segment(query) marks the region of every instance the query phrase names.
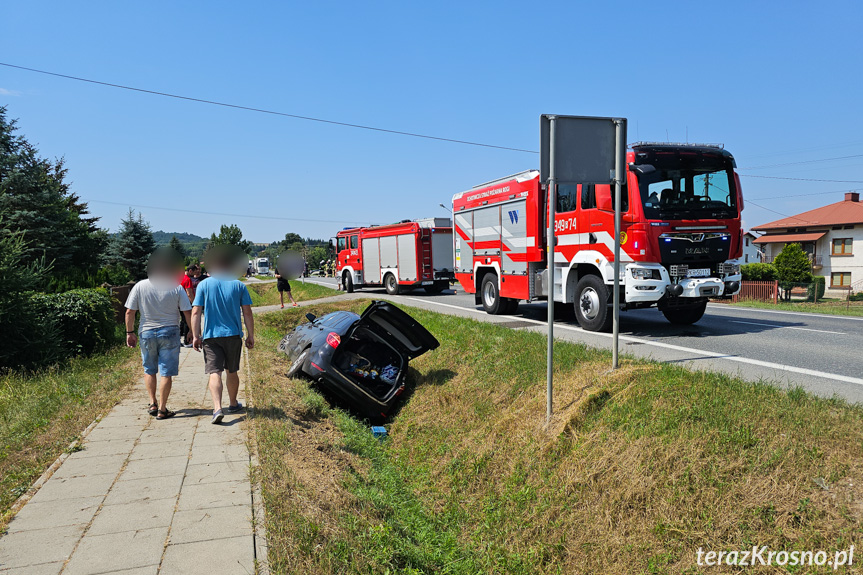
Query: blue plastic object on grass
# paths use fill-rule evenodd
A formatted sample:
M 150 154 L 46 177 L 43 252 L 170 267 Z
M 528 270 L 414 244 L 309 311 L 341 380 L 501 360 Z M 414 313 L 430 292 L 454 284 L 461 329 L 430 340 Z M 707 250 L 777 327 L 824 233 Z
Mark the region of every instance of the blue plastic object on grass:
M 387 431 L 385 427 L 381 426 L 372 426 L 371 429 L 374 437 L 378 438 L 380 440 L 384 439 L 387 435 Z

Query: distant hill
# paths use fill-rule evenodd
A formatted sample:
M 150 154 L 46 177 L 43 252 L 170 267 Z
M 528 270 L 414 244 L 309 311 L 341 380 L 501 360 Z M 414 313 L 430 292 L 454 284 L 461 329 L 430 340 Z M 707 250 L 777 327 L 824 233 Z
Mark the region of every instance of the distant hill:
M 171 232 L 166 232 L 159 230 L 161 231 L 154 231 L 153 234 L 154 239 L 157 245 L 166 245 L 170 243 L 172 236 L 176 236 L 178 240 L 182 242 L 184 245 L 189 244 L 198 244 L 208 242 L 207 238 L 201 237 L 191 233 Z

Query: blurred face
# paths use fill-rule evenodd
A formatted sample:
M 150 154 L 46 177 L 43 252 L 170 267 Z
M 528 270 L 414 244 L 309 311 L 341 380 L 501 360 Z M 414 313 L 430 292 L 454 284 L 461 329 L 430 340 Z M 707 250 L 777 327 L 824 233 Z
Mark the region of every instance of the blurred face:
M 205 264 L 211 275 L 225 279 L 235 279 L 242 275 L 247 268 L 247 257 L 238 246 L 219 245 L 212 248 L 205 254 L 204 258 Z
M 179 279 L 183 271 L 182 264 L 182 256 L 170 247 L 162 247 L 153 252 L 148 261 L 147 269 L 148 277 L 153 284 L 160 290 L 169 290 L 179 286 Z

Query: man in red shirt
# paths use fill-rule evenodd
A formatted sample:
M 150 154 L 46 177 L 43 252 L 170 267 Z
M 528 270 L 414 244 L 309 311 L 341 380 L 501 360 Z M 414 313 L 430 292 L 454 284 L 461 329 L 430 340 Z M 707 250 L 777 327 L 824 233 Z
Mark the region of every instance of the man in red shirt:
M 192 302 L 196 293 L 197 286 L 202 279 L 201 268 L 196 264 L 191 264 L 187 269 L 181 280 L 181 285 Z M 191 338 L 191 326 L 187 325 L 183 322 L 181 326 L 181 332 L 184 338 L 184 346 L 188 348 L 192 347 Z

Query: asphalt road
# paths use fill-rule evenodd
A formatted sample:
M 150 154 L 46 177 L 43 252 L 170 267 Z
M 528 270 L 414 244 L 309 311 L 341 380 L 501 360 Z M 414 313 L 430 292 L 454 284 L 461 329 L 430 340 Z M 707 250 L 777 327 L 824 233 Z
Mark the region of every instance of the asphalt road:
M 743 308 L 711 303 L 704 317 L 693 326 L 674 326 L 656 309 L 633 310 L 621 313 L 620 350 L 622 354 L 682 364 L 690 368 L 724 372 L 754 381 L 763 380 L 783 387 L 800 386 L 820 396 L 838 396 L 855 403 L 863 402 L 863 318 Z M 354 293 L 356 297 L 388 298 L 409 305 L 506 325 L 513 329 L 528 329 L 547 333 L 547 311 L 545 303 L 520 305 L 517 314 L 510 316 L 490 316 L 474 303 L 474 295 L 464 293 L 457 284 L 455 293 L 447 291 L 439 295 L 427 295 L 421 290 L 390 298 L 383 289 L 364 289 Z M 611 335 L 584 331 L 578 325 L 571 310 L 562 310 L 555 323 L 555 338 L 611 349 Z M 308 280 L 335 287 L 337 280 L 328 278 L 315 278 Z M 557 304 L 556 308 L 570 307 Z

